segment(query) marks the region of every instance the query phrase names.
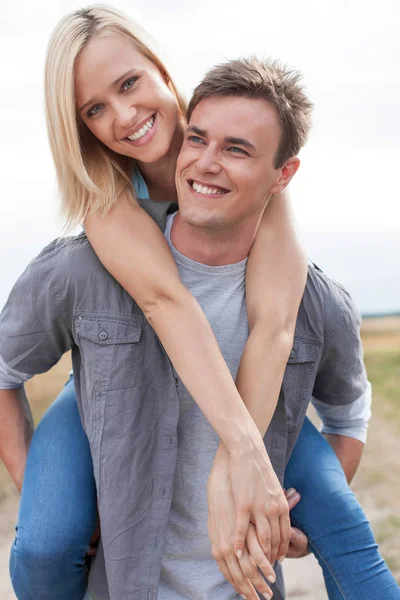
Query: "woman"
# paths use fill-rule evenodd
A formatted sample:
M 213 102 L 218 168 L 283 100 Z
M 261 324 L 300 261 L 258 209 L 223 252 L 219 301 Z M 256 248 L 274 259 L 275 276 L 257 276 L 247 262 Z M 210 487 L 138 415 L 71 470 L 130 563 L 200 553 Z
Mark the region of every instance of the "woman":
M 137 192 L 147 184 L 149 196 L 161 205 L 165 199 L 175 199 L 174 170 L 183 132 L 184 101 L 153 43 L 139 27 L 111 9 L 93 8 L 78 12 L 62 21 L 53 36 L 49 49 L 46 72 L 46 98 L 49 133 L 68 224 L 83 222 L 88 236 L 102 263 L 133 297 L 158 335 L 182 380 L 218 434 L 229 453 L 229 474 L 238 518 L 236 522 L 235 551 L 241 557 L 250 518 L 254 521 L 258 539 L 270 531 L 273 539 L 270 548 L 263 548 L 271 562 L 284 557 L 287 551 L 289 531 L 286 502 L 264 448 L 260 434 L 242 403 L 242 398 L 250 412 L 267 403 L 263 420 L 268 424 L 274 411 L 293 335 L 297 311 L 305 280 L 305 262 L 292 228 L 287 201 L 270 201 L 250 255 L 247 273 L 247 301 L 250 335 L 239 370 L 236 389 L 208 325 L 196 302 L 180 282 L 178 272 L 161 233 L 153 222 L 132 198 L 131 183 L 132 172 Z M 39 427 L 33 440 L 24 481 L 18 532 L 11 559 L 12 577 L 18 598 L 35 597 L 35 588 L 44 597 L 81 598 L 85 588 L 83 561 L 96 515 L 94 486 L 87 443 L 78 418 L 71 381 Z M 38 507 L 48 515 L 53 511 L 50 527 L 57 525 L 62 547 L 68 547 L 65 536 L 70 536 L 72 551 L 63 561 L 67 574 L 58 572 L 50 562 L 43 579 L 30 580 L 26 561 L 21 567 L 22 548 L 29 538 L 27 512 L 37 511 Z M 45 476 L 59 496 L 67 498 L 70 511 L 61 509 L 59 502 L 46 500 L 47 489 L 38 487 L 39 454 L 42 443 L 48 445 L 56 431 L 59 442 L 72 445 L 81 471 L 77 473 L 74 463 L 57 465 L 53 455 Z M 117 64 L 108 54 L 113 47 L 127 45 L 127 39 L 134 50 L 134 67 L 119 54 Z M 83 519 L 73 533 L 69 519 L 80 513 Z M 256 598 L 250 583 L 239 590 L 249 598 Z M 29 488 L 34 479 L 36 487 L 33 507 L 28 506 L 32 499 Z M 93 68 L 103 52 L 105 69 Z M 119 77 L 115 81 L 110 77 L 116 65 Z M 262 501 L 265 508 L 262 515 L 255 509 Z M 65 436 L 60 435 L 59 420 L 63 421 Z M 38 493 L 46 503 L 45 510 L 38 500 Z M 274 512 L 281 518 L 278 528 Z M 41 543 L 46 544 L 47 536 L 41 536 Z M 209 400 L 218 396 L 218 405 Z M 260 591 L 269 594 L 266 584 Z M 46 574 L 56 580 L 45 581 Z

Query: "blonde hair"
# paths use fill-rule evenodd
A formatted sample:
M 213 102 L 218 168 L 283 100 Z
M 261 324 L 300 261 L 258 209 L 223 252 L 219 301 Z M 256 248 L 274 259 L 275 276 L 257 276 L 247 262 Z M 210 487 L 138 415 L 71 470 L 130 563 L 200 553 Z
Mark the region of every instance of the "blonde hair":
M 50 145 L 56 169 L 66 227 L 68 229 L 84 221 L 89 211 L 100 211 L 105 215 L 114 204 L 123 190 L 129 186 L 133 163 L 132 159 L 118 154 L 108 148 L 97 139 L 84 124 L 80 123 L 76 109 L 74 75 L 75 62 L 79 54 L 92 38 L 102 32 L 111 32 L 120 33 L 131 39 L 139 51 L 156 65 L 169 81 L 168 86 L 176 98 L 181 114 L 185 116 L 187 107 L 185 98 L 173 77 L 161 50 L 149 34 L 135 21 L 116 10 L 105 5 L 93 5 L 69 14 L 58 23 L 49 42 L 47 53 L 45 72 L 45 95 L 46 117 Z

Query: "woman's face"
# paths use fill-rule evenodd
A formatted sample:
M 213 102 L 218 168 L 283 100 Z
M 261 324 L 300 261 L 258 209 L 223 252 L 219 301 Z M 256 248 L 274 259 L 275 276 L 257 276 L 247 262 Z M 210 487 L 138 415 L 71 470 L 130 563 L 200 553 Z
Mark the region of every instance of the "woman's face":
M 81 52 L 77 59 L 75 67 L 75 89 L 77 112 L 80 118 L 94 135 L 109 148 L 118 153 L 146 163 L 152 163 L 164 157 L 169 149 L 179 120 L 179 112 L 176 100 L 159 69 L 135 47 L 133 42 L 121 34 L 109 33 L 94 37 Z

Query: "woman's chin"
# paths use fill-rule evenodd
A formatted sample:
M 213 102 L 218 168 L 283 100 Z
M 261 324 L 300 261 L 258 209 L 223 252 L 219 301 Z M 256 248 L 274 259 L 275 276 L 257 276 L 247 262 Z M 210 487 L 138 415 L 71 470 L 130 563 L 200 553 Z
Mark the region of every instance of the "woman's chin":
M 138 162 L 149 164 L 158 162 L 160 160 L 165 157 L 168 152 L 169 145 L 165 144 L 150 144 L 147 146 L 143 146 L 139 148 L 134 148 L 130 149 L 128 148 L 124 149 L 123 155 L 130 157 Z

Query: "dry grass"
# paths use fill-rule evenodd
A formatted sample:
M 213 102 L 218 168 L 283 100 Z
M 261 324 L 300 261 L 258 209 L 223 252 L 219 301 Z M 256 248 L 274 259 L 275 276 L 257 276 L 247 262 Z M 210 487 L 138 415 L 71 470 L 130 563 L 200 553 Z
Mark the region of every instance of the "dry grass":
M 362 463 L 354 483 L 354 488 L 362 504 L 366 508 L 382 552 L 396 578 L 400 582 L 400 467 L 398 437 L 400 426 L 400 317 L 389 317 L 387 318 L 366 320 L 363 324 L 362 333 L 367 371 L 373 390 L 373 416 L 370 424 L 368 442 L 365 449 Z

